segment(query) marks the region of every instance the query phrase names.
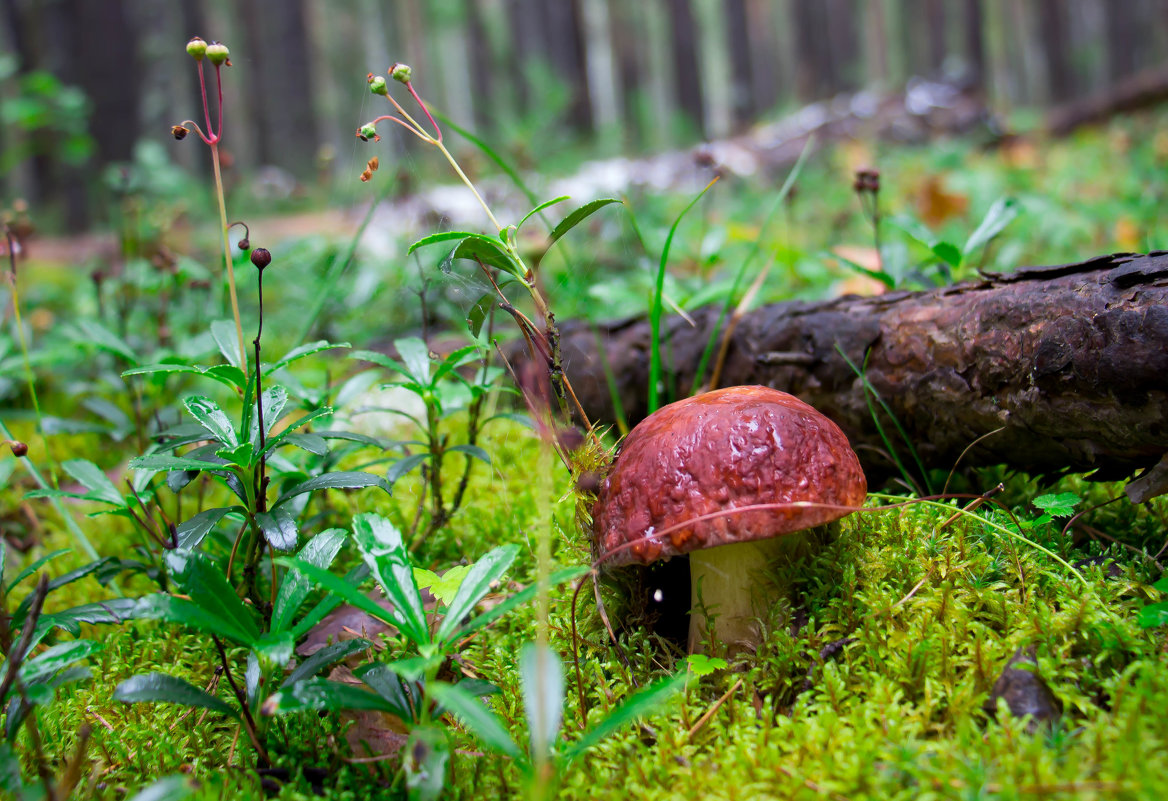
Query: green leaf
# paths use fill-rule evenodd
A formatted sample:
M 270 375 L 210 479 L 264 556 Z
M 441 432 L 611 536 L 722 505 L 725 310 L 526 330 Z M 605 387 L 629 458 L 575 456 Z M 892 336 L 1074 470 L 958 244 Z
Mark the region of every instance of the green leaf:
M 123 496 L 102 470 L 91 461 L 80 459 L 65 460 L 61 465 L 63 470 L 89 490 L 92 497 L 115 506 L 123 507 L 126 505 Z
M 69 553 L 69 549 L 58 549 L 47 554 L 35 560 L 18 573 L 16 577 L 8 584 L 5 594 L 11 593 L 14 588 L 23 580 L 37 571 L 46 564 L 52 560 L 64 554 Z
M 555 226 L 549 236 L 548 249 L 573 228 L 585 219 L 604 207 L 616 203 L 623 202 L 618 198 L 601 198 L 587 203 L 571 212 Z
M 562 722 L 565 693 L 563 670 L 559 655 L 546 646 L 541 648 L 533 643 L 527 643 L 522 649 L 519 656 L 519 665 L 522 692 L 530 736 L 531 752 L 548 754 L 552 753 Z
M 526 271 L 507 251 L 499 240 L 479 234 L 471 234 L 465 238 L 447 254 L 440 264 L 440 269 L 444 272 L 450 272 L 452 263 L 455 259 L 467 259 L 495 267 L 524 281 Z
M 375 646 L 371 641 L 361 638 L 357 638 L 338 642 L 322 647 L 299 664 L 282 684 L 281 689 L 290 688 L 299 682 L 313 677 L 324 668 L 353 654 L 368 650 Z
M 268 366 L 264 371 L 265 376 L 269 375 L 277 370 L 305 357 L 330 349 L 345 348 L 351 347 L 349 342 L 334 343 L 323 340 L 314 342 L 303 344 L 291 350 L 274 363 Z
M 395 462 L 388 468 L 385 479 L 387 488 L 391 493 L 393 487 L 400 478 L 407 474 L 423 462 L 432 458 L 432 454 L 428 452 L 422 452 L 405 456 Z
M 289 688 L 281 690 L 269 698 L 263 705 L 263 714 L 268 715 L 313 710 L 366 710 L 381 711 L 396 714 L 396 710 L 377 694 L 353 685 L 313 678 L 300 681 Z
M 703 654 L 693 654 L 688 656 L 687 663 L 690 672 L 697 677 L 703 677 L 711 674 L 718 670 L 724 670 L 728 666 L 726 660 L 719 658 L 715 658 L 709 657 Z
M 250 647 L 258 636 L 240 628 L 231 620 L 202 608 L 192 601 L 161 593 L 156 593 L 139 598 L 139 603 L 134 610 L 138 619 L 157 619 L 185 626 L 208 633 L 222 636 L 238 644 Z
M 357 471 L 350 472 L 331 472 L 320 475 L 299 483 L 284 491 L 273 505 L 273 509 L 280 506 L 295 496 L 323 489 L 355 489 L 381 485 L 385 486 L 383 480 L 373 474 Z
M 448 601 L 435 589 L 431 589 L 440 599 L 448 603 L 448 608 L 435 636 L 438 642 L 446 642 L 461 624 L 463 618 L 472 613 L 475 606 L 488 592 L 492 583 L 501 579 L 518 554 L 518 546 L 512 544 L 495 548 L 487 553 L 468 569 L 465 577 L 461 581 L 454 596 Z M 442 578 L 445 582 L 453 569 Z
M 47 585 L 47 593 L 51 593 L 60 588 L 99 571 L 113 559 L 109 557 L 92 561 L 80 567 L 59 576 L 49 581 Z M 29 593 L 20 603 L 12 616 L 11 624 L 15 629 L 23 625 L 27 613 L 33 600 L 33 594 Z
M 199 789 L 194 780 L 182 775 L 171 775 L 158 780 L 140 790 L 130 801 L 180 801 L 195 793 Z
M 465 454 L 470 457 L 477 459 L 487 464 L 491 464 L 491 457 L 482 447 L 464 443 L 452 446 L 446 450 L 449 452 L 456 452 Z
M 225 471 L 231 469 L 228 464 L 204 460 L 158 454 L 152 454 L 134 458 L 128 463 L 131 469 L 160 471 L 181 470 L 208 471 Z
M 269 453 L 278 447 L 292 434 L 313 420 L 333 414 L 333 407 L 322 407 L 302 416 L 284 428 L 279 434 L 266 440 L 263 453 Z M 265 416 L 265 425 L 268 426 L 268 418 Z
M 522 227 L 525 222 L 533 216 L 550 207 L 557 204 L 570 199 L 570 196 L 564 195 L 541 203 L 524 215 L 515 227 L 518 229 Z
M 687 674 L 683 672 L 663 679 L 636 692 L 623 702 L 607 717 L 564 750 L 563 755 L 567 761 L 572 761 L 623 727 L 657 710 L 672 696 L 680 691 L 684 686 Z
M 32 685 L 40 683 L 67 666 L 99 652 L 104 648 L 102 644 L 88 640 L 73 640 L 52 646 L 28 660 L 20 666 L 19 676 L 26 685 Z
M 884 270 L 874 270 L 866 267 L 844 256 L 837 253 L 824 251 L 823 258 L 828 259 L 835 260 L 855 271 L 880 282 L 886 287 L 894 290 L 896 282 L 894 277 Z
M 416 727 L 411 731 L 406 744 L 402 751 L 409 801 L 436 801 L 442 796 L 452 754 L 449 738 L 444 728 L 429 725 Z
M 938 241 L 931 247 L 931 251 L 940 259 L 953 267 L 960 267 L 962 260 L 962 252 L 952 243 L 944 241 Z
M 137 364 L 139 360 L 137 355 L 127 343 L 94 320 L 81 320 L 76 324 L 84 335 L 86 340 L 100 349 L 110 352 L 121 357 L 132 364 Z
M 59 628 L 75 636 L 80 634 L 82 624 L 121 623 L 141 616 L 150 617 L 149 604 L 142 605 L 139 598 L 117 598 L 77 606 L 59 612 L 41 615 L 37 622 L 37 632 L 33 638 L 35 642 L 43 638 L 43 634 L 54 628 Z M 139 612 L 140 607 L 145 613 Z
M 225 460 L 229 463 L 238 467 L 246 469 L 251 466 L 254 453 L 254 449 L 251 442 L 243 442 L 231 447 L 220 448 L 215 451 L 216 456 Z
M 994 238 L 1021 213 L 1021 209 L 1017 200 L 1010 198 L 999 198 L 992 205 L 979 225 L 966 242 L 963 248 L 963 255 L 967 258 Z
M 428 347 L 424 341 L 415 337 L 408 337 L 394 340 L 394 345 L 406 368 L 407 376 L 420 384 L 429 384 L 431 373 L 431 361 Z
M 391 708 L 396 715 L 404 721 L 411 721 L 415 719 L 414 704 L 411 704 L 409 693 L 398 672 L 381 662 L 372 662 L 361 666 L 353 671 L 355 676 L 377 693 Z
M 256 514 L 256 521 L 269 544 L 277 551 L 290 551 L 295 548 L 298 537 L 298 523 L 293 513 L 286 507 L 279 507 L 268 513 L 261 512 Z
M 197 547 L 205 537 L 223 517 L 232 512 L 246 513 L 246 510 L 239 506 L 208 509 L 193 516 L 176 527 L 177 541 L 177 546 L 182 549 L 191 550 Z
M 395 610 L 387 610 L 371 600 L 354 585 L 324 569 L 298 559 L 284 559 L 275 560 L 279 563 L 299 571 L 321 588 L 332 594 L 334 598 L 347 603 L 381 621 L 399 629 L 403 629 L 403 624 Z M 303 620 L 292 630 L 298 638 L 304 633 L 301 629 L 303 625 Z
M 272 632 L 262 635 L 254 644 L 252 648 L 253 653 L 260 658 L 267 671 L 271 671 L 277 668 L 281 670 L 289 663 L 294 654 L 295 642 L 290 633 L 286 632 Z
M 149 673 L 135 676 L 119 684 L 114 693 L 114 699 L 128 703 L 153 702 L 175 703 L 185 706 L 204 708 L 214 712 L 227 715 L 238 720 L 240 714 L 225 702 L 188 682 L 179 678 L 160 673 Z
M 189 596 L 191 601 L 203 611 L 227 621 L 236 629 L 247 636 L 245 643 L 250 646 L 259 636 L 260 632 L 254 617 L 243 603 L 216 564 L 201 553 L 176 549 L 167 552 L 163 558 L 169 575 L 182 592 Z
M 288 392 L 283 386 L 277 385 L 264 390 L 262 398 L 262 415 L 264 423 L 264 433 L 266 437 L 282 414 L 288 398 Z M 257 450 L 259 446 L 259 428 L 257 415 L 252 418 L 249 428 L 249 440 Z
M 320 435 L 313 433 L 293 433 L 285 435 L 282 439 L 282 443 L 295 446 L 315 455 L 324 456 L 329 453 L 329 446 L 325 439 Z
M 1163 625 L 1168 624 L 1168 602 L 1163 602 L 1146 606 L 1139 610 L 1138 621 L 1139 625 L 1143 628 L 1151 628 Z
M 1054 494 L 1044 494 L 1033 499 L 1032 503 L 1035 507 L 1044 511 L 1052 517 L 1069 517 L 1073 515 L 1075 507 L 1082 501 L 1077 494 L 1069 492 Z
M 243 355 L 240 350 L 240 344 L 237 327 L 233 321 L 225 320 L 217 320 L 210 323 L 210 330 L 213 338 L 221 353 L 229 364 L 242 371 L 244 362 Z
M 298 640 L 305 636 L 308 632 L 328 614 L 341 604 L 346 598 L 334 592 L 325 594 L 291 629 L 294 638 Z M 360 586 L 369 576 L 368 566 L 362 563 L 355 566 L 350 570 L 338 581 L 345 586 L 355 588 Z M 329 571 L 318 568 L 325 575 L 335 579 Z M 310 580 L 318 584 L 315 577 L 309 576 Z
M 279 589 L 271 621 L 271 631 L 282 631 L 291 625 L 296 613 L 307 598 L 311 590 L 311 581 L 299 571 L 292 569 L 286 573 Z M 299 560 L 325 570 L 330 565 L 342 546 L 346 535 L 345 529 L 331 528 L 317 534 L 308 541 L 296 556 Z
M 232 365 L 218 365 L 210 368 L 181 364 L 173 364 L 168 363 L 143 366 L 121 372 L 121 377 L 162 373 L 186 373 L 206 376 L 233 388 L 242 388 L 245 380 L 242 372 L 239 368 Z
M 203 374 L 208 377 L 239 390 L 244 390 L 249 383 L 249 379 L 240 367 L 230 364 L 221 364 L 208 367 L 202 369 Z
M 206 429 L 213 439 L 230 448 L 239 444 L 239 440 L 229 418 L 215 402 L 202 396 L 192 396 L 184 399 L 183 403 L 189 413 Z
M 426 246 L 460 240 L 477 235 L 473 232 L 465 231 L 451 231 L 432 234 L 416 241 L 409 246 L 407 251 L 407 255 L 413 254 L 418 249 Z
M 514 759 L 521 759 L 524 755 L 512 739 L 500 717 L 485 706 L 481 700 L 455 685 L 438 682 L 433 682 L 427 686 L 427 691 L 444 707 L 462 722 L 466 727 L 483 745 L 489 751 L 506 755 Z
M 528 603 L 535 597 L 537 590 L 537 585 L 533 583 L 526 588 L 495 605 L 485 612 L 473 618 L 460 628 L 455 635 L 448 637 L 447 642 L 461 639 L 491 623 L 515 609 Z M 549 586 L 555 586 L 561 583 L 575 579 L 588 572 L 589 568 L 585 566 L 577 566 L 553 572 L 549 578 Z
M 1164 593 L 1168 593 L 1168 575 L 1165 575 L 1151 585 L 1155 589 Z
M 403 633 L 417 644 L 430 643 L 430 637 L 420 593 L 414 579 L 408 555 L 400 532 L 392 522 L 375 514 L 364 513 L 355 516 L 353 522 L 353 537 L 373 575 L 393 605 L 397 615 L 401 617 Z

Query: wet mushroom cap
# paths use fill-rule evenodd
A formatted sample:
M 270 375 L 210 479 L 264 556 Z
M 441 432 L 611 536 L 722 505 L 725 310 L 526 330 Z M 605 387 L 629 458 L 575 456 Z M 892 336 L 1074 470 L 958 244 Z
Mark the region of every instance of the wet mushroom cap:
M 867 485 L 859 461 L 839 427 L 811 406 L 784 392 L 760 386 L 728 387 L 666 405 L 645 419 L 629 433 L 610 472 L 601 486 L 593 513 L 599 557 L 610 567 L 633 563 L 648 564 L 662 558 L 738 542 L 764 539 L 810 528 L 841 518 L 864 501 Z M 731 510 L 761 504 L 780 504 L 800 501 L 827 505 L 736 512 Z

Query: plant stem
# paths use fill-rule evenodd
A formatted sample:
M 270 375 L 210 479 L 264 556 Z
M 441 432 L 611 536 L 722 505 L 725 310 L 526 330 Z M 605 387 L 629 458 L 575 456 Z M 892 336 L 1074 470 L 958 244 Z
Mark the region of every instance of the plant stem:
M 465 174 L 459 164 L 441 141 L 431 138 L 432 144 L 439 149 L 462 182 L 467 186 L 484 210 L 497 232 L 503 230 L 503 226 L 498 221 L 471 181 Z M 508 245 L 509 251 L 513 249 Z
M 247 368 L 247 355 L 245 347 L 235 281 L 232 258 L 230 252 L 229 227 L 226 212 L 225 201 L 218 149 L 218 141 L 210 143 L 213 165 L 213 171 L 220 218 L 225 264 L 228 280 L 230 301 L 237 331 L 241 364 L 239 366 L 246 376 Z

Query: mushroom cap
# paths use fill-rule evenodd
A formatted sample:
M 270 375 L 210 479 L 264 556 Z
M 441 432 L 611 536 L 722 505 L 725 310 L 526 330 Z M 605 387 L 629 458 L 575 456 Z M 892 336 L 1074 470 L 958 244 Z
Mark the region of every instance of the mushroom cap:
M 648 564 L 659 559 L 726 544 L 775 537 L 820 525 L 847 515 L 849 508 L 861 505 L 868 489 L 858 458 L 841 430 L 830 419 L 790 394 L 762 386 L 740 386 L 720 389 L 667 405 L 647 417 L 628 434 L 610 472 L 602 484 L 593 512 L 598 557 L 609 567 L 633 563 Z M 790 507 L 733 512 L 738 508 L 760 504 L 800 502 L 825 503 L 829 506 Z

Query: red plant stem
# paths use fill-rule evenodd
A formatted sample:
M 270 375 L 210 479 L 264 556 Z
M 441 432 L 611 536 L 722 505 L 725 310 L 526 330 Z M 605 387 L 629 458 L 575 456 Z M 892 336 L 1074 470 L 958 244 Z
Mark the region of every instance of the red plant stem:
M 443 135 L 440 127 L 428 110 L 427 106 L 413 87 L 411 82 L 406 82 L 405 84 L 408 90 L 423 111 L 436 133 L 436 140 L 442 143 Z

